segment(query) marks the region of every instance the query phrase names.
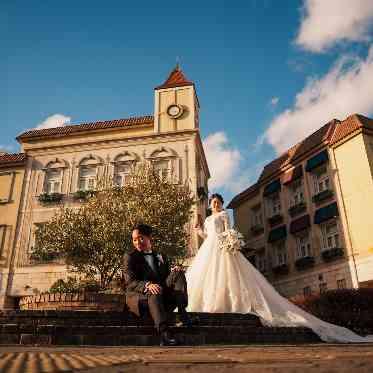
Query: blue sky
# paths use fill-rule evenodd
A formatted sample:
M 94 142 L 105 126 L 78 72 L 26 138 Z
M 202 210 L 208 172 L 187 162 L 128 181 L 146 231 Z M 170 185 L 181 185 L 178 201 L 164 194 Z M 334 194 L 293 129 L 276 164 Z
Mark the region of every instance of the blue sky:
M 372 42 L 373 2 L 369 0 L 304 0 L 198 1 L 178 2 L 166 0 L 161 2 L 97 1 L 30 1 L 4 0 L 0 6 L 0 32 L 3 37 L 0 64 L 1 77 L 0 96 L 0 111 L 2 115 L 0 147 L 13 153 L 20 150 L 14 138 L 24 130 L 38 126 L 112 119 L 153 113 L 153 88 L 164 81 L 178 58 L 187 77 L 195 82 L 201 106 L 201 129 L 212 174 L 210 189 L 224 193 L 227 201 L 237 193 L 254 182 L 262 165 L 334 117 L 342 119 L 355 111 L 369 116 L 373 113 L 373 51 Z

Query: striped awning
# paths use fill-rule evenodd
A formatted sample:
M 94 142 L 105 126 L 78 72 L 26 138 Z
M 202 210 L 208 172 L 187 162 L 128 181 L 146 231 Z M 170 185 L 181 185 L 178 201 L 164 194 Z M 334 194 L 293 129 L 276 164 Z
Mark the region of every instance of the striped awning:
M 290 233 L 294 234 L 295 233 L 303 230 L 310 227 L 310 217 L 309 215 L 305 215 L 293 221 L 290 224 Z
M 328 159 L 328 155 L 327 150 L 324 150 L 308 160 L 306 164 L 306 171 L 309 172 L 313 170 L 315 168 L 327 162 L 329 158 Z
M 272 242 L 285 238 L 286 238 L 287 234 L 286 225 L 284 225 L 280 227 L 274 229 L 269 232 L 268 241 L 269 243 Z
M 280 190 L 281 188 L 281 184 L 280 179 L 278 179 L 265 186 L 263 193 L 263 196 L 266 196 L 276 192 Z
M 314 224 L 320 224 L 323 222 L 336 217 L 340 215 L 338 210 L 337 203 L 335 202 L 333 203 L 328 205 L 317 210 L 316 211 L 314 217 Z

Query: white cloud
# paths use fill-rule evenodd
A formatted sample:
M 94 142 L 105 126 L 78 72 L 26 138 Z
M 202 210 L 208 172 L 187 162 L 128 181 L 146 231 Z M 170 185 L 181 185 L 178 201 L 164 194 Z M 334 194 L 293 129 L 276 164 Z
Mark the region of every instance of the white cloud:
M 343 119 L 351 114 L 358 113 L 369 115 L 373 113 L 373 44 L 365 60 L 356 57 L 346 56 L 340 58 L 327 74 L 319 79 L 310 79 L 301 92 L 297 94 L 294 107 L 286 110 L 274 118 L 265 134 L 265 140 L 273 146 L 280 153 L 316 130 L 333 118 Z
M 314 52 L 322 52 L 331 47 L 338 42 L 345 41 L 368 41 L 370 28 L 373 20 L 373 0 L 304 0 L 304 14 L 296 40 L 296 43 L 305 49 Z
M 233 186 L 236 175 L 239 169 L 239 163 L 241 159 L 241 155 L 239 150 L 234 148 L 230 145 L 227 137 L 224 132 L 216 132 L 216 133 L 209 135 L 203 142 L 205 152 L 211 175 L 209 182 L 209 189 L 214 190 L 218 188 L 224 188 L 229 189 Z
M 277 105 L 279 101 L 279 97 L 273 97 L 272 99 L 271 97 L 270 104 L 273 108 L 274 107 Z
M 60 127 L 70 123 L 71 119 L 71 117 L 63 115 L 64 114 L 53 114 L 45 119 L 44 121 L 38 124 L 35 128 L 36 129 L 42 129 Z

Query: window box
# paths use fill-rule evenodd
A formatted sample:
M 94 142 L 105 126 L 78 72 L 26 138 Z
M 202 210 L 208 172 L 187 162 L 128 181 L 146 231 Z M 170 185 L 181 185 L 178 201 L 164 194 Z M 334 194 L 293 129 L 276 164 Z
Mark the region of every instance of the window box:
M 289 273 L 289 269 L 288 264 L 284 263 L 285 264 L 278 265 L 274 267 L 272 267 L 272 270 L 275 275 L 285 275 Z
M 298 259 L 295 261 L 295 265 L 298 270 L 303 270 L 314 266 L 315 262 L 315 261 L 314 257 L 310 256 L 306 256 Z
M 283 216 L 281 214 L 277 214 L 275 215 L 274 215 L 269 218 L 268 217 L 268 222 L 271 227 L 275 225 L 279 224 L 283 222 Z
M 334 193 L 333 192 L 332 190 L 327 189 L 317 194 L 312 197 L 312 201 L 315 203 L 318 203 L 323 201 L 327 199 L 332 197 Z
M 252 234 L 254 235 L 258 235 L 263 233 L 264 232 L 264 228 L 263 225 L 259 224 L 255 225 L 250 228 Z
M 95 190 L 79 190 L 74 193 L 73 194 L 73 198 L 76 200 L 84 201 L 93 196 L 97 193 L 96 192 Z
M 292 217 L 301 213 L 305 211 L 306 209 L 306 204 L 303 202 L 301 202 L 297 204 L 290 207 L 288 211 L 289 211 L 290 216 Z
M 64 196 L 60 193 L 43 193 L 38 196 L 38 198 L 39 202 L 45 204 L 60 203 L 63 197 Z
M 335 260 L 344 256 L 344 252 L 343 248 L 335 247 L 336 248 L 332 248 L 324 250 L 323 250 L 321 254 L 323 259 L 325 262 L 329 262 Z

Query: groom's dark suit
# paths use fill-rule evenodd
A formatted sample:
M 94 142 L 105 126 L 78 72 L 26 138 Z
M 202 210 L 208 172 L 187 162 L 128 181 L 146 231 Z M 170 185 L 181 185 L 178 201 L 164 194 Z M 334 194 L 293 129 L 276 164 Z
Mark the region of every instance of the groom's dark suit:
M 153 270 L 145 258 L 145 254 L 138 250 L 134 250 L 125 255 L 123 263 L 123 274 L 125 286 L 126 299 L 126 303 L 130 311 L 140 316 L 144 307 L 148 307 L 150 313 L 158 330 L 167 327 L 167 312 L 173 311 L 177 307 L 184 310 L 187 305 L 187 289 L 184 271 L 171 271 L 169 262 L 165 256 L 155 252 L 151 254 L 153 258 L 154 268 Z M 150 282 L 158 284 L 162 287 L 162 294 L 153 295 L 146 291 L 146 284 Z

